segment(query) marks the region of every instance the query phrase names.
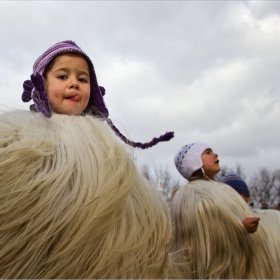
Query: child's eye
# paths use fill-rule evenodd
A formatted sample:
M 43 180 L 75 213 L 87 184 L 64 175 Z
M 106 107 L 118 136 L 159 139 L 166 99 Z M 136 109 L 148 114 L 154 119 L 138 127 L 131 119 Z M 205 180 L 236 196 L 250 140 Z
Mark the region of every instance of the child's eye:
M 62 80 L 68 79 L 67 78 L 67 76 L 65 75 L 59 75 L 58 78 Z
M 79 81 L 83 83 L 87 83 L 88 82 L 87 79 L 83 78 L 79 78 Z

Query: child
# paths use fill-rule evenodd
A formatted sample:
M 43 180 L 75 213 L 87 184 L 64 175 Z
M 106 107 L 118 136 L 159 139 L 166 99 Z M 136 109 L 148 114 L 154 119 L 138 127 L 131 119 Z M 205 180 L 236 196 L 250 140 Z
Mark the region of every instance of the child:
M 184 146 L 175 157 L 175 164 L 182 176 L 191 181 L 199 179 L 214 180 L 215 175 L 220 171 L 218 156 L 217 154 L 213 153 L 212 149 L 207 145 L 203 143 L 195 143 L 188 145 Z M 254 217 L 252 218 L 245 218 L 242 222 L 244 227 L 249 233 L 253 233 L 257 230 L 259 218 Z
M 248 203 L 248 202 L 250 199 L 250 192 L 248 187 L 244 180 L 237 174 L 233 172 L 228 172 L 230 173 L 227 173 L 222 176 L 221 175 L 220 181 L 226 184 L 227 184 L 237 191 L 242 198 Z
M 121 134 L 108 117 L 109 113 L 104 102 L 103 97 L 105 93 L 105 89 L 98 86 L 94 68 L 90 59 L 73 41 L 64 41 L 58 43 L 51 47 L 37 59 L 33 67 L 33 73 L 30 80 L 25 81 L 23 85 L 24 91 L 22 95 L 23 102 L 28 102 L 32 100 L 35 103 L 30 106 L 30 110 L 43 113 L 48 118 L 52 116 L 52 113 L 83 115 L 90 114 L 96 117 L 104 118 L 120 138 L 129 145 L 143 149 L 151 147 L 162 141 L 168 141 L 175 136 L 173 132 L 168 132 L 158 138 L 154 138 L 148 143 L 136 143 L 127 139 Z M 64 106 L 68 107 L 65 110 Z
M 113 279 L 124 278 L 167 278 L 168 257 L 167 246 L 170 239 L 171 231 L 168 207 L 161 195 L 138 171 L 131 156 L 127 153 L 124 147 L 104 121 L 104 119 L 116 130 L 108 118 L 108 111 L 97 83 L 93 66 L 87 55 L 70 40 L 56 44 L 46 51 L 35 63 L 31 80 L 24 83 L 23 101 L 33 100 L 32 110 L 39 113 L 18 110 L 1 114 L 0 119 L 0 257 L 0 278 L 40 278 L 49 279 L 109 278 Z M 166 139 L 157 139 L 147 144 L 135 143 L 121 137 L 127 143 L 133 146 L 146 148 Z
M 259 218 L 254 217 L 254 214 L 242 198 L 229 186 L 214 180 L 215 175 L 220 171 L 218 156 L 209 146 L 203 143 L 192 143 L 181 148 L 175 157 L 175 165 L 182 176 L 191 182 L 175 192 L 171 207 L 171 215 L 174 226 L 174 239 L 172 243 L 172 252 L 178 252 L 182 251 L 183 255 L 177 258 L 178 269 L 182 271 L 182 278 L 200 278 L 207 279 L 220 278 L 274 278 L 277 274 L 276 268 L 272 268 L 274 263 L 266 249 L 266 244 L 262 240 L 263 236 L 255 232 L 258 225 Z M 246 216 L 253 217 L 243 223 Z
M 226 174 L 222 176 L 221 175 L 220 181 L 230 186 L 243 198 L 247 204 L 250 199 L 250 194 L 249 189 L 247 185 L 241 178 L 239 175 L 233 172 L 230 172 Z M 242 222 L 244 226 L 244 227 L 249 233 L 253 233 L 257 230 L 259 218 L 245 218 Z

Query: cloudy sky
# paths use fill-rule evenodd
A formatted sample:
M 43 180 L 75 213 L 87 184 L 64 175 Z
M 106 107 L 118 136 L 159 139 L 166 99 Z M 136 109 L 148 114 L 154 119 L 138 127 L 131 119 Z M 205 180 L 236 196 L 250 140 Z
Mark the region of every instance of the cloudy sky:
M 159 165 L 169 169 L 175 180 L 181 178 L 173 163 L 174 156 L 183 145 L 198 141 L 207 143 L 219 154 L 220 164 L 235 168 L 237 162 L 242 165 L 248 178 L 261 168 L 266 167 L 271 170 L 279 169 L 280 151 L 280 135 L 279 131 L 280 109 L 279 79 L 280 55 L 280 1 L 84 1 L 0 1 L 1 44 L 0 53 L 0 102 L 1 108 L 9 109 L 20 108 L 28 109 L 29 105 L 21 103 L 22 84 L 24 80 L 29 79 L 34 61 L 49 47 L 61 40 L 73 40 L 90 56 L 94 64 L 99 84 L 106 88 L 105 100 L 113 123 L 131 140 L 145 142 L 168 131 L 175 131 L 175 138 L 169 142 L 161 143 L 151 149 L 134 151 L 138 166 L 146 164 L 152 168 Z

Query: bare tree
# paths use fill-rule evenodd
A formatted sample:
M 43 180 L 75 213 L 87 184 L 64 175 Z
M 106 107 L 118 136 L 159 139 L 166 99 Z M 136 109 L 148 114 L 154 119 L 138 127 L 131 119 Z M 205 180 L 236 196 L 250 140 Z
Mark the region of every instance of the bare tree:
M 220 172 L 217 175 L 218 180 L 221 176 L 227 174 L 225 173 L 233 172 L 237 173 L 244 181 L 246 179 L 246 175 L 245 174 L 244 169 L 240 163 L 236 163 L 236 166 L 234 170 L 234 168 L 230 168 L 226 165 L 221 166 Z
M 248 186 L 250 190 L 251 196 L 251 203 L 253 203 L 255 207 L 260 208 L 274 208 L 279 207 L 280 203 L 280 169 L 276 169 L 275 171 L 270 171 L 266 168 L 262 168 L 256 173 L 252 176 L 249 182 Z M 166 199 L 169 205 L 172 197 L 172 193 L 177 189 L 181 187 L 179 180 L 174 180 L 166 166 L 164 169 L 161 165 L 156 166 L 152 169 L 148 167 L 149 166 L 145 164 L 141 166 L 142 174 L 158 188 L 162 193 Z M 235 168 L 230 168 L 225 165 L 221 167 L 221 171 L 217 174 L 216 178 L 219 179 L 223 175 L 229 172 L 235 172 L 245 181 L 246 176 L 244 170 L 244 169 L 240 163 L 237 163 Z
M 277 205 L 279 205 L 280 203 L 280 169 L 278 169 L 274 171 L 274 175 L 276 179 L 276 197 L 278 198 L 278 202 Z
M 142 174 L 150 181 L 152 180 L 152 175 L 148 166 L 149 165 L 143 164 L 141 167 Z
M 251 198 L 255 203 L 256 206 L 264 209 L 266 208 L 271 208 L 279 203 L 280 199 L 280 169 L 274 171 L 270 171 L 266 168 L 261 168 L 258 172 L 254 174 L 249 183 L 249 186 L 251 194 Z
M 229 172 L 232 172 L 230 171 L 229 170 L 229 169 L 227 165 L 224 165 L 220 167 L 220 171 L 216 176 L 218 179 L 222 176 Z
M 145 164 L 141 166 L 141 168 L 142 174 L 151 182 L 156 186 L 159 191 L 163 194 L 165 198 L 169 205 L 173 190 L 179 188 L 180 186 L 180 182 L 173 179 L 167 167 L 163 168 L 161 165 L 155 166 L 154 166 L 153 170 L 149 169 L 149 167 Z
M 236 163 L 236 170 L 235 172 L 244 180 L 246 179 L 246 175 L 244 169 L 241 164 L 242 163 Z

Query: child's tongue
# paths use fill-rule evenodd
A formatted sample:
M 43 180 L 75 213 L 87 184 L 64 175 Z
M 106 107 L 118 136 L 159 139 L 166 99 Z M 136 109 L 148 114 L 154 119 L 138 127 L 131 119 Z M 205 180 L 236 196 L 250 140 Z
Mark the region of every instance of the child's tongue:
M 78 102 L 80 98 L 79 95 L 74 95 L 76 96 L 70 96 L 66 98 L 69 100 L 70 100 Z

